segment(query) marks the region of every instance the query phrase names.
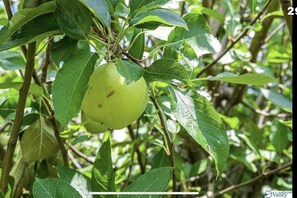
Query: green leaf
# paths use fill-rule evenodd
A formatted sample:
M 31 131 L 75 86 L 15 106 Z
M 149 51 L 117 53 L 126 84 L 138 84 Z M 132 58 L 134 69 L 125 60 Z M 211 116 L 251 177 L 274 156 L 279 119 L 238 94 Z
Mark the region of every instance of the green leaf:
M 165 9 L 152 9 L 154 10 L 145 11 L 136 15 L 130 22 L 131 27 L 132 26 L 135 26 L 146 23 L 151 22 L 149 23 L 153 22 L 162 24 L 170 26 L 177 26 L 185 28 L 187 26 L 184 20 L 177 14 L 169 10 Z
M 171 83 L 171 81 L 175 79 L 180 81 L 185 82 L 188 80 L 190 75 L 188 71 L 180 64 L 174 60 L 172 59 L 165 59 L 163 58 L 153 62 L 151 66 L 145 69 L 145 71 L 144 78 L 149 81 L 159 81 L 164 82 Z
M 17 90 L 21 90 L 20 89 L 23 83 L 21 82 L 10 82 L 6 83 L 0 83 L 0 89 L 7 89 L 12 88 Z M 29 93 L 38 95 L 42 95 L 43 93 L 43 88 L 40 86 L 36 84 L 30 84 L 30 86 Z
M 111 17 L 109 11 L 108 5 L 106 1 L 107 0 L 80 0 L 82 3 L 86 5 L 89 9 L 100 21 L 104 26 L 105 27 L 109 28 L 110 26 L 111 21 Z
M 219 174 L 221 173 L 228 156 L 229 150 L 229 145 L 228 138 L 225 132 L 223 123 L 219 115 L 214 108 L 210 102 L 203 97 L 197 93 L 192 91 L 182 91 L 172 88 L 171 91 L 174 100 L 172 100 L 172 110 L 178 122 L 184 127 L 188 134 L 210 154 L 213 158 L 215 162 L 217 173 Z
M 216 19 L 223 25 L 224 23 L 225 18 L 224 15 L 220 14 L 217 10 L 215 10 L 208 8 L 200 6 L 191 10 L 192 13 L 205 14 Z
M 92 171 L 92 179 L 91 181 L 92 191 L 101 192 L 107 192 L 111 191 L 114 192 L 116 191 L 115 184 L 115 176 L 112 165 L 111 150 L 110 140 L 108 139 L 107 141 L 103 143 L 97 154 Z
M 87 38 L 87 37 L 89 33 L 92 21 L 91 14 L 89 10 L 80 2 L 77 0 L 56 0 L 57 4 L 56 15 L 59 24 L 61 28 L 66 35 L 70 37 L 78 40 Z
M 138 29 L 135 28 L 135 29 L 132 40 L 130 45 L 131 45 L 129 50 L 128 53 L 133 57 L 140 60 L 142 59 L 144 51 L 145 40 L 145 36 L 142 30 Z
M 261 91 L 265 98 L 269 100 L 274 104 L 290 112 L 292 112 L 292 100 L 282 95 L 281 94 L 271 90 L 265 89 L 261 89 Z
M 284 151 L 283 150 L 287 148 L 289 142 L 289 138 L 288 137 L 289 133 L 291 133 L 290 129 L 282 123 L 280 121 L 276 120 L 271 127 L 271 132 L 269 137 L 272 144 L 278 154 L 280 154 Z
M 0 52 L 0 67 L 1 67 L 5 70 L 10 70 L 23 69 L 25 67 L 25 63 L 24 59 L 20 53 L 19 52 L 7 51 L 3 51 L 5 52 Z
M 247 145 L 255 152 L 260 156 L 261 156 L 261 154 L 259 150 L 253 140 L 244 134 L 237 134 L 238 136 L 239 137 L 244 140 Z
M 184 18 L 187 24 L 188 30 L 180 27 L 175 27 L 171 32 L 168 38 L 168 44 L 165 52 L 170 49 L 171 49 L 178 53 L 183 53 L 183 51 L 188 52 L 188 48 L 192 49 L 195 53 L 197 57 L 199 57 L 205 54 L 213 53 L 217 53 L 220 48 L 220 44 L 218 40 L 211 34 L 210 28 L 207 23 L 206 19 L 202 15 L 195 13 L 189 13 Z
M 222 114 L 220 114 L 220 116 L 224 122 L 228 124 L 232 129 L 239 129 L 240 125 L 240 121 L 238 117 L 229 117 L 225 116 Z
M 279 17 L 283 17 L 284 15 L 284 13 L 280 10 L 276 11 L 275 11 L 268 13 L 263 17 L 261 19 L 262 22 L 268 18 L 269 18 L 272 17 L 270 18 Z
M 64 38 L 59 41 L 55 43 L 53 43 L 52 48 L 51 55 L 54 62 L 57 66 L 59 66 L 61 61 L 65 62 L 69 57 L 77 53 L 78 53 L 77 42 L 78 44 L 77 40 L 75 40 L 69 37 L 65 36 Z
M 97 55 L 93 53 L 80 50 L 79 49 L 78 53 L 72 56 L 66 60 L 62 67 L 58 72 L 55 80 L 53 84 L 53 88 L 52 92 L 53 98 L 53 103 L 57 119 L 61 122 L 63 126 L 66 126 L 69 121 L 75 116 L 76 116 L 80 109 L 82 99 L 87 88 L 88 81 L 90 76 L 94 70 L 94 66 L 97 59 Z
M 79 193 L 68 183 L 65 181 L 61 179 L 54 178 L 50 178 L 42 179 L 36 178 L 33 184 L 33 187 L 32 192 L 34 197 L 39 198 L 44 197 L 48 197 L 55 198 L 53 197 L 66 198 L 76 198 L 81 197 Z
M 228 82 L 232 83 L 241 84 L 246 84 L 258 86 L 262 86 L 268 83 L 276 81 L 277 80 L 273 77 L 269 75 L 265 74 L 248 74 L 238 75 L 228 72 L 223 72 L 214 77 L 212 76 L 208 76 L 207 79 L 213 81 L 217 80 L 218 81 Z
M 129 61 L 122 60 L 118 60 L 118 61 L 116 64 L 117 71 L 125 78 L 127 84 L 129 84 L 136 81 L 141 78 L 144 72 L 144 70 L 141 66 Z
M 49 13 L 51 14 L 45 14 L 37 17 L 27 23 L 19 29 L 16 33 L 12 35 L 11 39 L 7 41 L 0 45 L 0 51 L 6 50 L 15 47 L 27 44 L 36 41 L 41 40 L 47 37 L 58 34 L 61 34 L 62 32 L 59 27 L 53 13 Z
M 170 162 L 168 157 L 165 151 L 166 150 L 162 148 L 162 149 L 152 156 L 151 160 L 152 161 L 148 163 L 151 165 L 152 169 L 154 169 L 162 167 L 170 166 Z M 159 146 L 164 147 L 163 142 L 159 142 L 156 144 L 155 145 Z M 154 144 L 153 140 L 154 141 L 158 141 L 158 139 L 154 139 L 148 142 Z M 161 145 L 158 145 L 159 144 Z
M 141 12 L 146 11 L 150 9 L 159 7 L 164 4 L 170 1 L 168 0 L 131 0 L 130 3 L 129 8 L 130 6 L 130 17 L 134 17 L 135 15 L 136 14 Z
M 250 170 L 255 173 L 257 170 L 257 168 L 253 161 L 252 162 L 249 158 L 248 152 L 247 154 L 247 149 L 242 147 L 238 147 L 232 146 L 230 150 L 230 158 L 231 158 L 237 161 L 242 163 L 243 164 Z
M 36 161 L 49 158 L 50 157 L 52 157 L 56 155 L 58 151 L 58 145 L 53 131 L 52 126 L 49 121 L 42 117 L 39 118 L 41 119 L 39 119 L 32 124 L 24 133 L 20 142 L 22 153 L 22 161 L 27 163 Z
M 59 177 L 68 183 L 75 189 L 80 193 L 81 197 L 87 197 L 89 196 L 89 192 L 91 192 L 91 179 L 86 176 L 83 174 L 73 169 L 67 168 L 68 167 L 57 166 L 56 169 Z
M 126 192 L 163 192 L 165 191 L 168 184 L 171 179 L 172 175 L 172 167 L 163 167 L 159 168 L 153 169 L 152 170 L 139 177 L 131 184 L 126 188 L 123 190 Z M 139 195 L 136 197 L 142 197 L 140 198 L 149 197 L 159 197 L 161 196 L 143 195 Z M 123 195 L 119 197 L 122 198 L 131 197 L 127 195 Z
M 56 8 L 56 4 L 54 0 L 49 2 L 45 3 L 35 8 L 30 8 L 22 9 L 14 15 L 13 16 L 7 25 L 0 30 L 0 44 L 2 44 L 6 41 L 19 29 L 25 24 L 35 18 L 46 13 L 54 12 Z
M 286 126 L 291 128 L 292 130 L 292 122 L 294 121 L 291 120 L 287 120 L 289 121 L 282 121 L 282 124 L 286 125 Z
M 15 113 L 16 111 L 17 106 L 18 102 L 18 97 L 16 96 L 12 96 L 7 98 L 8 97 L 1 98 L 0 103 L 0 113 L 1 117 L 5 119 L 9 119 L 9 117 L 10 115 Z M 28 101 L 26 105 L 27 107 L 28 105 Z

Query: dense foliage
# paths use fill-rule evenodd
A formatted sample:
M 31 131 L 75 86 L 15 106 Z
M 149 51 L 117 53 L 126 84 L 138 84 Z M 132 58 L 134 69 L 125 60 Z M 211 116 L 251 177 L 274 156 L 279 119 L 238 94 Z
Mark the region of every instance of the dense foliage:
M 154 0 L 27 0 L 14 1 L 3 0 L 0 4 L 0 77 L 0 197 L 89 197 L 91 192 L 197 192 L 202 197 L 261 197 L 268 190 L 291 191 L 292 187 L 292 19 L 287 13 L 291 2 L 280 0 L 219 0 L 186 0 L 182 1 Z M 118 96 L 108 88 L 109 79 L 101 76 L 90 78 L 97 67 L 110 61 L 119 74 L 126 84 L 131 85 L 143 77 L 148 87 L 148 104 L 139 118 L 128 125 L 119 118 L 130 120 L 132 110 L 137 108 L 138 96 L 131 92 L 128 96 Z M 93 85 L 107 84 L 108 96 L 116 98 L 104 113 L 112 116 L 108 118 L 111 125 L 87 125 L 81 110 L 83 98 L 89 86 L 89 78 Z M 88 97 L 88 111 L 92 112 L 92 100 Z M 115 130 L 109 126 L 122 126 L 122 122 L 126 127 Z M 94 111 L 102 106 L 93 105 Z M 131 197 L 131 195 L 120 195 L 120 197 Z M 96 195 L 103 198 L 107 195 Z M 100 121 L 107 120 L 101 117 Z

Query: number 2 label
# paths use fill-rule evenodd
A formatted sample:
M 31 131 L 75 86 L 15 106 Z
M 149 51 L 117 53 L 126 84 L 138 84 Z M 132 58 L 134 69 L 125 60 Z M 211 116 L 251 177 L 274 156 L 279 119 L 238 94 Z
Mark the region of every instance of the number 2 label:
M 288 15 L 297 15 L 297 6 L 296 8 L 290 7 L 288 7 Z M 294 11 L 295 9 L 295 13 Z

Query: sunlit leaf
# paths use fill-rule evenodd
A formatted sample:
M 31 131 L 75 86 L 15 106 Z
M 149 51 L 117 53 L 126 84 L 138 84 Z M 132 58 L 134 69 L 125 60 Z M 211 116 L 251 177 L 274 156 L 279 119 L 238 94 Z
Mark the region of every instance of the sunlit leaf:
M 53 103 L 57 119 L 65 126 L 79 112 L 82 100 L 85 92 L 87 88 L 88 81 L 90 76 L 94 70 L 94 66 L 97 59 L 97 55 L 93 53 L 80 50 L 77 54 L 66 60 L 62 67 L 58 72 L 53 85 L 52 96 L 53 94 Z
M 210 154 L 213 158 L 215 162 L 217 173 L 221 174 L 223 168 L 226 162 L 228 156 L 229 150 L 229 144 L 227 136 L 225 132 L 223 123 L 219 115 L 214 108 L 211 103 L 202 96 L 192 91 L 181 91 L 177 89 L 172 88 L 171 93 L 173 97 L 172 104 L 172 111 L 176 118 L 179 123 L 184 127 L 188 134 Z
M 228 72 L 223 72 L 225 73 L 218 74 L 218 75 L 214 77 L 212 76 L 208 76 L 207 79 L 213 81 L 215 80 L 220 81 L 233 83 L 240 84 L 253 85 L 258 86 L 262 86 L 268 83 L 276 81 L 277 80 L 273 77 L 269 75 L 265 74 L 248 74 L 238 75 Z
M 186 68 L 174 60 L 172 59 L 164 59 L 164 58 L 156 61 L 152 63 L 150 67 L 146 68 L 144 76 L 146 80 L 151 81 L 158 81 L 171 83 L 172 80 L 179 80 L 183 82 L 185 82 L 189 79 L 190 75 L 188 71 L 185 69 Z
M 70 184 L 63 180 L 58 178 L 48 178 L 44 179 L 36 178 L 34 183 L 33 184 L 33 188 L 32 190 L 33 196 L 37 198 L 42 197 L 50 197 L 69 198 L 76 198 L 81 197 L 80 195 Z

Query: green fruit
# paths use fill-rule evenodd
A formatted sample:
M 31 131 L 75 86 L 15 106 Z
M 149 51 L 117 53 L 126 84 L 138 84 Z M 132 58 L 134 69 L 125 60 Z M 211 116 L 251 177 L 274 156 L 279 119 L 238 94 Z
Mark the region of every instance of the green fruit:
M 137 119 L 142 114 L 145 109 L 148 102 L 148 90 L 147 85 L 143 77 L 136 81 L 127 85 L 124 77 L 118 72 L 114 63 L 107 63 L 96 68 L 89 80 L 88 87 L 82 102 L 82 109 L 86 115 L 95 121 L 102 123 L 110 128 L 116 129 L 120 129 L 128 125 Z
M 108 127 L 101 123 L 93 120 L 88 117 L 86 116 L 88 115 L 84 115 L 86 114 L 82 112 L 81 117 L 82 123 L 86 130 L 91 133 L 94 134 L 100 133 L 104 132 L 108 130 Z

